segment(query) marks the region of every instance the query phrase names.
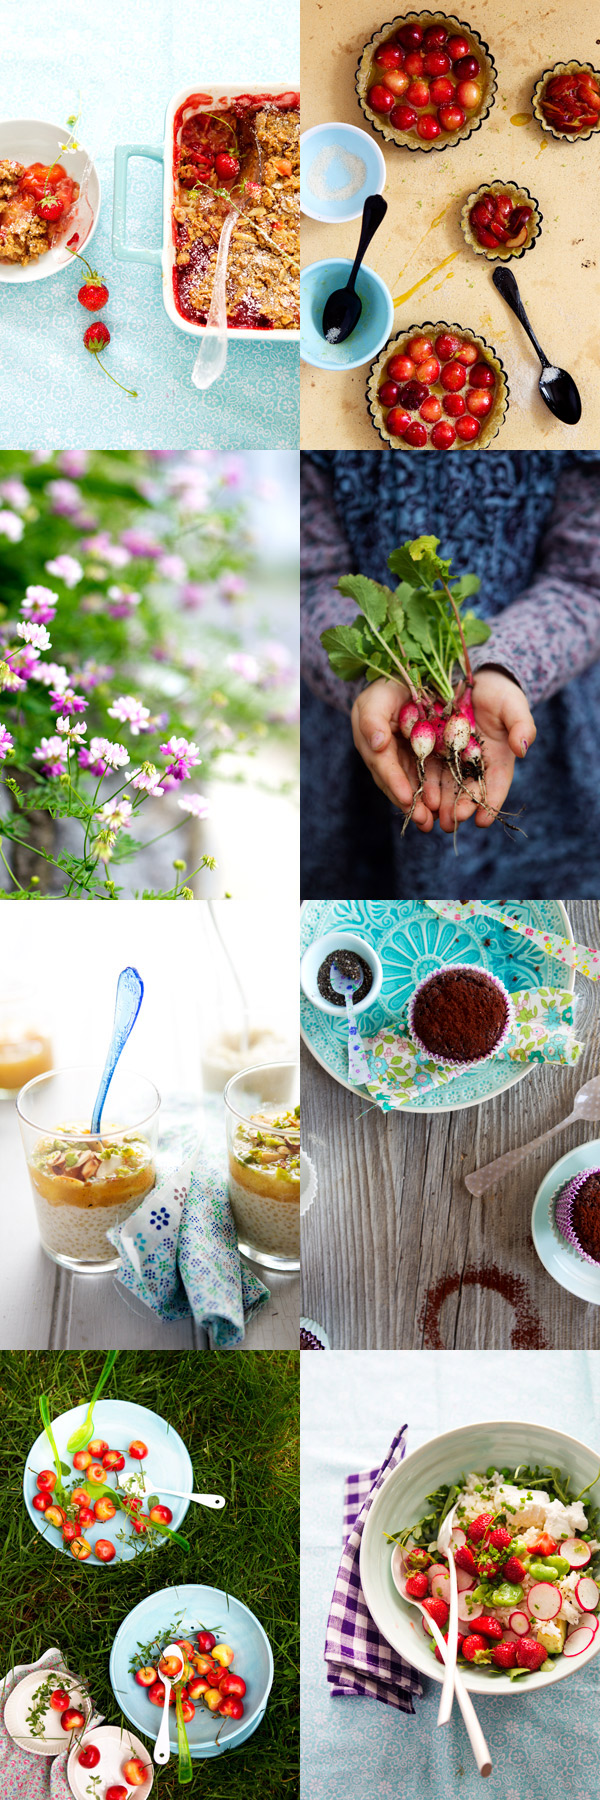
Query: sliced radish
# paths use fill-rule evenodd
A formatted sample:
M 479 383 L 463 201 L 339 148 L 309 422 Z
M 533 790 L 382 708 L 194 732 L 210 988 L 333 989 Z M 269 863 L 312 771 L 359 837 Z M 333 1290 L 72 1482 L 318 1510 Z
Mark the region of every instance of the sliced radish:
M 464 1546 L 467 1541 L 466 1533 L 461 1527 L 454 1527 L 451 1534 L 451 1541 L 454 1547 L 457 1548 Z
M 566 1558 L 571 1568 L 577 1568 L 585 1566 L 591 1559 L 591 1551 L 587 1543 L 580 1539 L 572 1537 L 560 1542 L 559 1553 Z
M 579 1629 L 580 1627 L 591 1628 L 594 1634 L 599 1627 L 600 1621 L 595 1613 L 587 1612 L 583 1612 L 577 1626 L 572 1626 L 570 1630 Z
M 502 1641 L 503 1643 L 518 1642 L 519 1634 L 512 1629 L 506 1628 L 503 1633 Z
M 431 1565 L 427 1571 L 430 1592 L 433 1592 L 433 1581 L 437 1575 L 448 1577 L 448 1568 L 446 1564 L 439 1562 Z
M 600 1599 L 600 1589 L 593 1577 L 589 1576 L 580 1579 L 577 1583 L 575 1592 L 578 1603 L 585 1612 L 593 1612 L 597 1606 Z
M 474 1602 L 470 1608 L 467 1604 L 470 1598 L 469 1593 L 464 1591 L 458 1594 L 458 1616 L 461 1621 L 470 1622 L 482 1615 L 484 1609 L 479 1602 Z
M 587 1649 L 593 1641 L 595 1634 L 590 1628 L 578 1628 L 571 1634 L 566 1639 L 563 1651 L 564 1657 L 576 1657 Z
M 456 1571 L 458 1592 L 470 1591 L 476 1584 L 475 1578 L 468 1574 L 466 1570 L 457 1569 Z
M 538 1582 L 531 1586 L 527 1596 L 527 1604 L 533 1618 L 542 1621 L 548 1621 L 557 1616 L 561 1609 L 561 1595 L 557 1587 L 549 1582 Z
M 446 1570 L 442 1573 L 438 1571 L 434 1574 L 431 1584 L 431 1592 L 433 1596 L 444 1599 L 449 1605 L 450 1599 L 450 1579 Z
M 530 1632 L 531 1626 L 531 1620 L 524 1611 L 518 1610 L 511 1613 L 509 1617 L 509 1625 L 519 1638 L 525 1636 Z

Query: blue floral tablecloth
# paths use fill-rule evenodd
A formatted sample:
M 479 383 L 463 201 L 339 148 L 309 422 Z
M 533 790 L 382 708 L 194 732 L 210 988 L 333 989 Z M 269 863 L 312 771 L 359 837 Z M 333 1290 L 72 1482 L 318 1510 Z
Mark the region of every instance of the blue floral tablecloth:
M 5 118 L 42 118 L 60 125 L 81 106 L 79 137 L 96 160 L 102 188 L 101 217 L 90 252 L 111 293 L 103 316 L 113 336 L 106 360 L 116 378 L 139 393 L 134 401 L 112 385 L 83 346 L 83 332 L 91 318 L 78 304 L 79 265 L 31 285 L 0 283 L 0 385 L 2 390 L 1 445 L 35 449 L 78 446 L 115 447 L 295 448 L 299 440 L 299 344 L 232 341 L 225 375 L 203 396 L 190 382 L 197 343 L 170 323 L 162 302 L 160 268 L 115 261 L 111 249 L 113 150 L 116 143 L 162 144 L 166 104 L 183 86 L 209 80 L 245 84 L 297 79 L 299 57 L 297 8 L 279 0 L 221 0 L 217 10 L 185 7 L 175 0 L 105 0 L 98 10 L 79 6 L 78 0 L 59 0 L 41 8 L 38 0 L 23 0 L 2 10 L 2 111 Z M 129 237 L 136 245 L 155 246 L 161 241 L 162 171 L 158 165 L 137 159 L 130 164 Z

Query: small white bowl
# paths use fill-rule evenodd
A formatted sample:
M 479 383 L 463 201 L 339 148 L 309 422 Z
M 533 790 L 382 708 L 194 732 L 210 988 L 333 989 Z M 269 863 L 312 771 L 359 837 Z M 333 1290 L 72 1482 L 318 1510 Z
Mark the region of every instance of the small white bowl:
M 47 166 L 60 161 L 67 173 L 80 183 L 89 160 L 88 153 L 82 148 L 66 156 L 59 149 L 59 143 L 68 141 L 69 127 L 55 125 L 45 121 L 19 119 L 11 121 L 0 121 L 0 160 L 9 159 L 28 166 L 37 161 Z M 37 259 L 24 266 L 0 261 L 0 281 L 8 283 L 31 283 L 51 276 L 74 262 L 73 256 L 60 242 Z M 89 245 L 96 230 L 100 213 L 101 195 L 99 176 L 93 161 L 89 170 L 86 197 L 75 205 L 70 223 L 69 237 L 79 230 L 79 240 L 76 247 L 79 253 Z
M 347 949 L 359 955 L 367 962 L 373 973 L 373 985 L 362 1001 L 353 1003 L 355 1014 L 363 1013 L 374 1004 L 380 992 L 383 975 L 382 963 L 372 945 L 358 934 L 344 930 L 332 930 L 315 940 L 306 950 L 301 960 L 300 971 L 301 986 L 307 999 L 328 1015 L 340 1018 L 345 1017 L 345 1006 L 339 1007 L 325 1000 L 320 993 L 317 984 L 318 971 L 325 957 L 337 949 Z

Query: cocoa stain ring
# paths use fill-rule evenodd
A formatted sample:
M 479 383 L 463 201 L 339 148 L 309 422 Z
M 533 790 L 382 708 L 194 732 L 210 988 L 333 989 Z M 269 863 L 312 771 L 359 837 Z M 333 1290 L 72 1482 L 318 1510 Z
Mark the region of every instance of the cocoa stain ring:
M 443 1277 L 427 1292 L 418 1322 L 423 1335 L 423 1348 L 446 1349 L 441 1331 L 441 1313 L 445 1300 L 465 1287 L 480 1287 L 500 1294 L 513 1309 L 515 1315 L 510 1337 L 510 1344 L 513 1349 L 548 1349 L 548 1339 L 542 1322 L 530 1299 L 529 1286 L 523 1278 L 493 1265 L 480 1269 L 471 1264 L 462 1271 Z

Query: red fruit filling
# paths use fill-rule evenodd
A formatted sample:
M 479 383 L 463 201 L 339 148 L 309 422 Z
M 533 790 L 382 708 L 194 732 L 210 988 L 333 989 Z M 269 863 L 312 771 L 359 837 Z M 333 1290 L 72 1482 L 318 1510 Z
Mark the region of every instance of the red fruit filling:
M 470 211 L 469 218 L 473 234 L 482 247 L 492 249 L 503 247 L 514 249 L 520 248 L 526 241 L 530 222 L 533 216 L 533 208 L 525 203 L 515 205 L 510 195 L 503 193 L 483 195 L 476 201 Z
M 545 85 L 540 100 L 540 108 L 545 119 L 555 130 L 574 137 L 600 124 L 600 81 L 593 71 L 583 69 L 551 77 Z
M 416 448 L 424 447 L 429 439 L 434 449 L 449 450 L 458 438 L 465 443 L 474 442 L 480 431 L 480 423 L 492 410 L 496 377 L 492 368 L 481 356 L 475 345 L 448 332 L 439 334 L 434 345 L 429 338 L 417 334 L 409 339 L 403 349 L 391 356 L 384 370 L 378 391 L 378 398 L 387 415 L 386 426 L 391 435 Z M 410 416 L 419 413 L 418 421 Z
M 468 112 L 473 113 L 481 106 L 484 70 L 475 45 L 468 38 L 452 34 L 447 26 L 437 24 L 424 30 L 420 24 L 407 22 L 388 40 L 378 46 L 373 55 L 367 98 L 368 106 L 381 117 L 388 117 L 393 128 L 404 134 L 412 134 L 426 143 L 458 131 L 465 125 Z M 393 106 L 393 95 L 406 95 L 406 106 Z

